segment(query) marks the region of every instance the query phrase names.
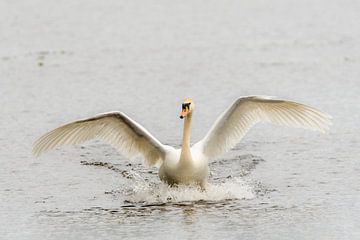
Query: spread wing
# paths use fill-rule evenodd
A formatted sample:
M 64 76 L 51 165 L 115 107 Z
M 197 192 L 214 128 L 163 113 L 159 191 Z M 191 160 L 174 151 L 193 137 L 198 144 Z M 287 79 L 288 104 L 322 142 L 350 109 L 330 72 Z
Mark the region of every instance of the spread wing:
M 326 132 L 331 124 L 331 116 L 316 109 L 306 105 L 291 101 L 276 99 L 269 97 L 251 96 L 237 99 L 229 108 L 222 113 L 204 138 L 196 144 L 208 158 L 213 158 L 227 151 L 236 145 L 253 125 L 259 122 L 268 122 L 293 127 L 299 127 Z
M 164 159 L 166 151 L 164 146 L 144 128 L 123 113 L 119 112 L 110 112 L 97 115 L 91 118 L 76 121 L 57 128 L 45 134 L 36 141 L 33 146 L 33 152 L 37 157 L 42 153 L 60 146 L 67 145 L 78 144 L 88 140 L 97 138 L 109 143 L 118 149 L 123 154 L 130 157 L 138 154 L 142 154 L 148 164 L 153 165 Z

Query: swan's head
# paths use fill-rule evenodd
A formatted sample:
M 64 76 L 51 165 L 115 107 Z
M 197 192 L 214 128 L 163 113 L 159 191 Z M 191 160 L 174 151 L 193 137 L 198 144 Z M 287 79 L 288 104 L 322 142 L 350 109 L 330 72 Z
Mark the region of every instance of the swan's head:
M 188 114 L 192 113 L 192 112 L 194 108 L 194 104 L 190 98 L 187 98 L 183 101 L 182 106 L 182 110 L 180 116 L 181 119 L 185 118 Z

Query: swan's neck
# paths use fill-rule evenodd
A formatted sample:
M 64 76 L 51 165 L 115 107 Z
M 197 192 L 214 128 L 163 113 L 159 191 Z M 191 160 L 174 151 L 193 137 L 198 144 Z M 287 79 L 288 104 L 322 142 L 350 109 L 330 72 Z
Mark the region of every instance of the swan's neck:
M 183 161 L 187 161 L 191 160 L 190 145 L 190 128 L 192 116 L 192 113 L 189 113 L 186 117 L 184 121 L 183 138 L 181 153 L 180 160 Z

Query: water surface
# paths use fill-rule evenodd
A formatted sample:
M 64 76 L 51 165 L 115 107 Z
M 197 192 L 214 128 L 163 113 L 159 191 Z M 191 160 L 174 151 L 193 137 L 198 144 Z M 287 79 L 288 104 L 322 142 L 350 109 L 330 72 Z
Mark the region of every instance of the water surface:
M 1 1 L 0 6 L 0 124 L 0 234 L 5 239 L 241 239 L 360 239 L 360 207 L 359 95 L 360 89 L 360 6 L 358 1 L 200 1 L 66 1 L 62 4 L 41 0 L 26 1 Z M 142 124 L 163 143 L 180 147 L 183 123 L 178 117 L 183 97 L 192 97 L 196 105 L 192 131 L 192 143 L 201 139 L 221 112 L 237 97 L 252 94 L 272 95 L 299 101 L 316 107 L 332 115 L 334 124 L 327 135 L 299 129 L 292 129 L 265 124 L 255 126 L 233 150 L 210 163 L 211 174 L 209 191 L 203 192 L 195 188 L 170 188 L 158 181 L 157 168 L 148 168 L 138 159 L 126 159 L 113 148 L 97 140 L 77 146 L 57 149 L 35 159 L 31 153 L 31 145 L 36 138 L 47 131 L 67 122 L 106 111 L 121 110 Z

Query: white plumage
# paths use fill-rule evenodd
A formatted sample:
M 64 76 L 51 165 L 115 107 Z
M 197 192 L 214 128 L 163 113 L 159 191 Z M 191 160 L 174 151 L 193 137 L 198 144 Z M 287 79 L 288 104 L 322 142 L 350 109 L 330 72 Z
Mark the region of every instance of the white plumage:
M 65 145 L 79 144 L 88 140 L 97 138 L 109 143 L 118 149 L 123 154 L 129 157 L 132 157 L 140 153 L 144 156 L 145 161 L 150 165 L 154 165 L 158 162 L 163 160 L 166 152 L 163 145 L 146 130 L 140 125 L 121 112 L 109 112 L 107 113 L 99 114 L 91 118 L 79 120 L 62 126 L 47 133 L 38 139 L 34 144 L 33 153 L 37 156 L 44 152 L 57 147 Z
M 41 137 L 34 143 L 33 152 L 37 156 L 44 152 L 63 145 L 76 144 L 95 138 L 101 139 L 117 148 L 124 155 L 131 157 L 137 154 L 142 154 L 145 160 L 149 165 L 160 164 L 159 177 L 164 181 L 170 184 L 197 184 L 206 188 L 208 173 L 207 161 L 227 151 L 236 145 L 252 126 L 259 122 L 268 122 L 293 127 L 299 127 L 326 132 L 331 124 L 331 116 L 316 109 L 300 103 L 260 96 L 251 96 L 237 99 L 230 107 L 221 114 L 203 139 L 190 148 L 190 127 L 194 105 L 191 99 L 186 99 L 182 106 L 181 118 L 185 118 L 182 149 L 175 149 L 169 145 L 164 145 L 140 125 L 121 112 L 112 112 L 100 114 L 94 117 L 73 122 L 52 130 Z
M 201 141 L 197 143 L 202 149 L 205 155 L 209 158 L 213 158 L 227 151 L 238 143 L 246 134 L 249 129 L 258 122 L 266 122 L 293 127 L 298 127 L 325 132 L 329 129 L 331 116 L 306 105 L 290 101 L 275 99 L 266 96 L 262 97 L 258 96 L 251 96 L 237 99 L 230 107 L 221 114 L 207 134 Z

